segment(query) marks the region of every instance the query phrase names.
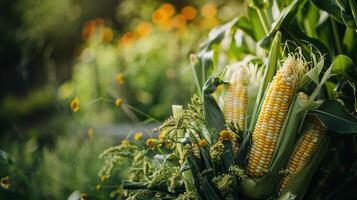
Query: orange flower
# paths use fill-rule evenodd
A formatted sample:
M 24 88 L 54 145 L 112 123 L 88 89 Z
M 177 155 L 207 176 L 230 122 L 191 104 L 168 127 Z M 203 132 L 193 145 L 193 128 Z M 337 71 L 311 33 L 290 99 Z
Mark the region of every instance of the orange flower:
M 131 43 L 134 42 L 136 38 L 136 34 L 133 32 L 128 32 L 126 33 L 121 37 L 120 42 L 121 45 L 126 45 Z
M 71 102 L 70 105 L 73 112 L 78 112 L 80 108 L 79 105 L 79 100 L 76 96 Z
M 182 15 L 176 15 L 172 20 L 172 26 L 177 29 L 181 29 L 185 27 L 187 22 L 186 18 Z
M 203 139 L 199 141 L 198 145 L 201 147 L 206 147 L 207 145 L 207 144 L 206 140 Z
M 111 42 L 113 38 L 113 32 L 111 28 L 106 27 L 102 29 L 101 32 L 102 40 L 105 42 Z
M 104 175 L 100 177 L 100 179 L 102 182 L 108 179 L 108 176 Z
M 146 144 L 147 146 L 152 147 L 154 146 L 157 140 L 153 138 L 149 138 L 148 140 L 147 138 Z
M 137 33 L 139 37 L 144 37 L 148 36 L 151 32 L 151 24 L 148 22 L 143 22 L 139 24 L 136 29 L 136 33 Z
M 118 107 L 119 107 L 123 104 L 123 100 L 121 98 L 117 98 L 115 101 L 115 105 Z
M 215 16 L 217 12 L 217 9 L 215 4 L 211 3 L 209 4 L 207 4 L 202 7 L 201 10 L 202 15 L 207 18 L 211 18 Z
M 161 24 L 165 24 L 163 23 L 168 22 L 170 17 L 167 12 L 166 13 L 163 9 L 159 9 L 155 11 L 152 15 L 152 21 L 156 24 L 160 25 Z
M 192 20 L 196 17 L 197 13 L 196 9 L 192 6 L 186 6 L 181 10 L 181 14 L 188 20 Z
M 96 25 L 94 21 L 90 20 L 88 21 L 86 21 L 83 26 L 82 33 L 82 35 L 81 33 L 83 39 L 88 39 L 93 32 L 95 31 L 96 27 Z
M 166 12 L 169 17 L 173 16 L 175 14 L 176 10 L 174 6 L 172 4 L 168 3 L 165 3 L 159 8 Z

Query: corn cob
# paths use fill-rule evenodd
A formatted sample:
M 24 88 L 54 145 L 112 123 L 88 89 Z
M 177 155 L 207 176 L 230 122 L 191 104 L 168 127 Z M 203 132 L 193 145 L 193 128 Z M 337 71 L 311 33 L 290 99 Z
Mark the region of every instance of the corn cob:
M 317 117 L 314 116 L 309 119 L 309 123 L 312 125 L 303 133 L 303 135 L 298 142 L 290 158 L 287 168 L 287 176 L 285 176 L 281 182 L 280 191 L 281 193 L 291 179 L 306 163 L 311 157 L 316 148 L 318 144 L 325 132 L 325 129 Z
M 288 56 L 284 63 L 275 76 L 268 90 L 265 98 L 254 129 L 252 137 L 252 146 L 248 163 L 247 172 L 249 176 L 262 176 L 267 171 L 273 155 L 278 137 L 287 114 L 294 94 L 294 90 L 299 79 L 305 70 L 306 66 L 301 58 L 299 58 L 292 56 Z
M 244 128 L 245 124 L 247 110 L 248 98 L 247 86 L 248 82 L 247 71 L 244 67 L 241 67 L 240 70 L 234 73 L 231 80 L 226 94 L 224 100 L 224 115 L 226 122 L 231 121 L 238 124 L 240 128 Z

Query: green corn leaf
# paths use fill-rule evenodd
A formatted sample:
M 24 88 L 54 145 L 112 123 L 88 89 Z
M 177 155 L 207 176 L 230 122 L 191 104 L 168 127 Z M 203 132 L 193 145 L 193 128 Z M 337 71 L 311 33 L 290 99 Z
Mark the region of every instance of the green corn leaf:
M 350 80 L 357 82 L 356 79 L 357 75 L 353 62 L 351 58 L 345 55 L 339 55 L 335 57 L 332 67 L 332 73 L 343 76 Z
M 248 157 L 249 152 L 251 143 L 252 141 L 251 136 L 251 132 L 247 131 L 244 135 L 245 135 L 243 141 L 240 146 L 237 154 L 236 161 L 237 165 L 241 167 L 245 167 L 247 163 Z
M 6 151 L 0 149 L 0 163 L 3 164 L 12 164 L 14 162 L 12 158 L 6 153 L 8 152 L 4 152 Z
M 311 112 L 317 114 L 324 125 L 329 129 L 336 133 L 341 134 L 357 133 L 357 119 L 349 113 L 341 103 L 335 100 L 332 100 L 328 99 L 330 100 L 325 100 L 323 104 L 315 110 Z
M 353 16 L 352 16 L 347 12 L 340 7 L 336 1 L 332 0 L 309 0 L 312 2 L 319 8 L 327 12 L 333 16 L 337 21 L 351 28 L 356 28 L 356 25 Z
M 217 200 L 222 199 L 219 196 L 210 184 L 207 178 L 208 177 L 204 177 L 202 182 L 202 186 L 201 186 L 207 200 Z
M 291 20 L 295 15 L 299 4 L 301 3 L 301 4 L 305 3 L 305 0 L 301 1 L 297 0 L 294 0 L 290 5 L 282 10 L 280 15 L 278 19 L 273 23 L 271 28 L 267 36 L 265 37 L 260 41 L 259 42 L 261 47 L 266 48 L 268 48 L 272 39 L 277 31 L 281 29 L 282 26 L 290 22 Z
M 224 164 L 224 166 L 227 173 L 228 171 L 230 166 L 231 166 L 235 164 L 235 160 L 232 147 L 232 142 L 228 140 L 224 140 L 223 142 L 224 148 L 223 156 L 222 156 Z
M 225 125 L 224 115 L 216 101 L 211 94 L 218 88 L 216 87 L 223 83 L 219 78 L 215 77 L 210 77 L 206 82 L 203 89 L 203 97 L 204 113 L 205 119 L 209 128 L 213 131 L 212 137 L 212 141 L 216 141 L 218 135 Z
M 205 194 L 201 187 L 201 180 L 200 171 L 198 166 L 196 162 L 195 161 L 194 157 L 191 155 L 190 154 L 187 158 L 188 163 L 190 167 L 191 172 L 193 180 L 193 184 L 195 187 L 195 189 L 201 198 L 204 199 L 205 195 Z

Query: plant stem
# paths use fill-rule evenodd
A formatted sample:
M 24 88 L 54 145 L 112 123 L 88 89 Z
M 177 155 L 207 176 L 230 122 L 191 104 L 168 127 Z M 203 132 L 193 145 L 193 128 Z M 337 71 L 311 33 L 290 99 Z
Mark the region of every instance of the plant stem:
M 337 50 L 338 55 L 339 54 L 342 54 L 342 47 L 340 42 L 339 37 L 337 30 L 336 24 L 332 18 L 330 18 L 332 29 L 333 34 Z

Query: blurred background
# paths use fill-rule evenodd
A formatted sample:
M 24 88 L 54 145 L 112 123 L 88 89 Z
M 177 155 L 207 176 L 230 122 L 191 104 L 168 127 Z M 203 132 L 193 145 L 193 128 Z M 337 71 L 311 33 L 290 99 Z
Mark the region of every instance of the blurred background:
M 1 0 L 0 5 L 0 136 L 0 146 L 2 157 L 10 158 L 0 163 L 0 177 L 10 177 L 1 181 L 0 199 L 77 199 L 81 192 L 93 193 L 96 199 L 107 199 L 110 194 L 102 188 L 98 174 L 102 162 L 97 157 L 105 148 L 133 135 L 139 131 L 145 133 L 150 131 L 171 114 L 171 104 L 187 104 L 195 89 L 189 57 L 206 37 L 210 29 L 233 18 L 241 12 L 243 2 L 231 0 L 199 1 L 176 0 L 172 1 L 130 0 L 108 0 L 104 1 L 84 0 L 63 0 L 59 1 L 45 0 Z M 108 180 L 107 187 L 116 187 L 120 181 L 120 173 L 115 180 Z M 122 100 L 123 104 L 119 105 L 117 99 Z

